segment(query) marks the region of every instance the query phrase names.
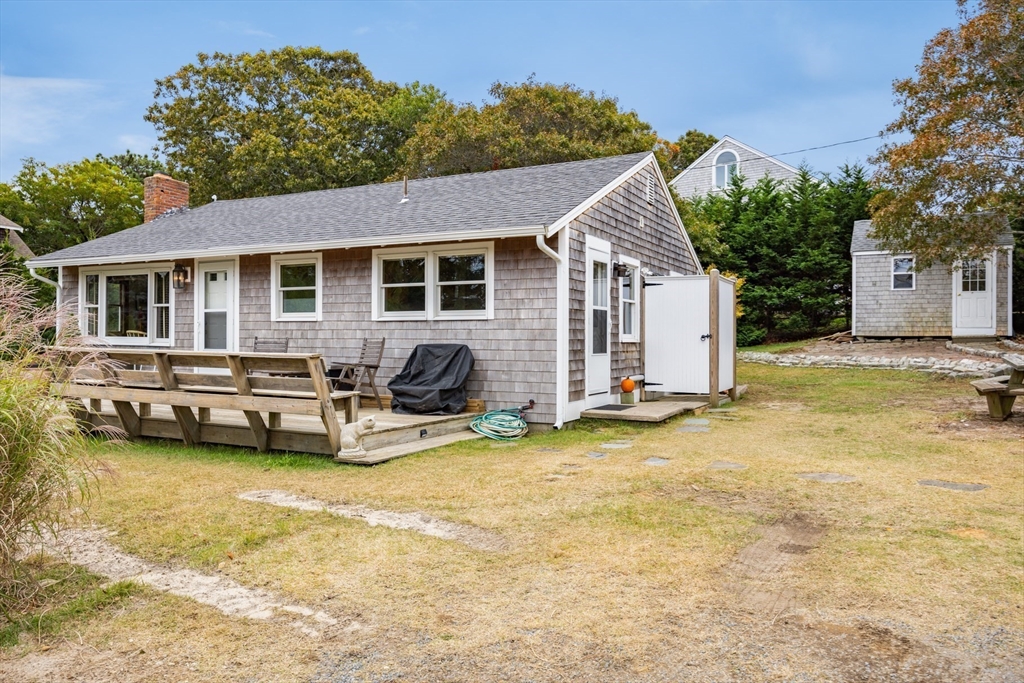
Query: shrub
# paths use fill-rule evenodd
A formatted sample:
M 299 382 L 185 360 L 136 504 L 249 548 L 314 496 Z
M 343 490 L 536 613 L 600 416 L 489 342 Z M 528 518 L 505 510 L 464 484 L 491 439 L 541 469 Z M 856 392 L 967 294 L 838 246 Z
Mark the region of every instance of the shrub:
M 38 307 L 30 285 L 23 276 L 0 259 L 0 612 L 9 618 L 32 597 L 36 588 L 30 572 L 20 560 L 29 546 L 53 534 L 72 509 L 86 498 L 93 480 L 83 438 L 71 409 L 52 388 L 53 378 L 59 376 L 59 360 L 53 346 L 45 342 L 56 323 L 58 312 L 54 306 Z M 58 344 L 74 343 L 67 331 L 57 335 Z M 64 325 L 65 330 L 76 326 Z

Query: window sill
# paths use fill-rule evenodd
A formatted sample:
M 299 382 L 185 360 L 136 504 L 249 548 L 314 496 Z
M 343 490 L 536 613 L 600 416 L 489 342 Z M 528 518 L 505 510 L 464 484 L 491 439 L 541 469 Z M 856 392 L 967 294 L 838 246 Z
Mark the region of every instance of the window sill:
M 282 316 L 272 317 L 272 322 L 286 323 L 293 322 L 318 322 L 323 319 L 317 315 L 297 315 L 295 316 Z
M 620 343 L 639 344 L 640 342 L 639 338 L 634 338 L 630 337 L 632 338 L 621 338 L 619 339 Z

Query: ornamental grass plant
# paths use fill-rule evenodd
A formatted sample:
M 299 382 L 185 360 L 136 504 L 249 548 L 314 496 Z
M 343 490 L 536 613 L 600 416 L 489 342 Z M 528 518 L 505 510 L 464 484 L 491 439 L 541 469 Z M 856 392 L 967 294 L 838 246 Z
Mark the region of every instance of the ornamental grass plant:
M 7 620 L 31 603 L 39 588 L 32 565 L 23 561 L 29 550 L 48 538 L 54 538 L 57 530 L 88 497 L 93 477 L 84 437 L 69 406 L 54 389 L 54 378 L 62 376 L 62 366 L 55 347 L 76 342 L 68 330 L 76 326 L 67 324 L 54 337 L 59 311 L 55 306 L 38 306 L 33 287 L 19 264 L 0 258 L 0 614 Z

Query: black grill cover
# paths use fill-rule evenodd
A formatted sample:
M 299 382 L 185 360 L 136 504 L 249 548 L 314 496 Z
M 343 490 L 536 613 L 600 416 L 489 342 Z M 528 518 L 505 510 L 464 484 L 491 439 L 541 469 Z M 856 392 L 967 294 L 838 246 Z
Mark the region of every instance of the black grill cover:
M 458 344 L 421 344 L 416 346 L 403 368 L 386 386 L 392 397 L 391 404 L 392 412 L 402 414 L 457 414 L 462 412 L 468 403 L 465 384 L 474 364 L 474 358 L 468 346 Z

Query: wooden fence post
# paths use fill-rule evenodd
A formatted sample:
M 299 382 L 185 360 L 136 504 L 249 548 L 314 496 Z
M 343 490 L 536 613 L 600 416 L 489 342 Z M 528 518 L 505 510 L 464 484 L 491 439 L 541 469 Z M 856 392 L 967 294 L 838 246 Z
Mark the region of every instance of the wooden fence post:
M 738 339 L 737 308 L 738 304 L 737 289 L 737 282 L 734 281 L 732 288 L 732 306 L 729 314 L 732 316 L 733 336 L 733 347 L 731 351 L 733 359 L 732 362 L 732 375 L 731 388 L 728 395 L 733 402 L 737 401 L 739 397 L 737 378 L 737 355 Z
M 709 379 L 709 403 L 712 408 L 719 408 L 719 349 L 720 345 L 719 338 L 719 295 L 720 275 L 718 269 L 712 269 L 709 274 L 709 295 L 710 299 L 709 342 L 710 366 Z

